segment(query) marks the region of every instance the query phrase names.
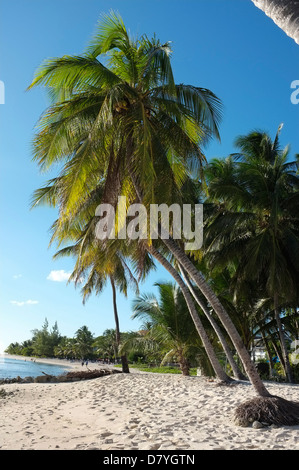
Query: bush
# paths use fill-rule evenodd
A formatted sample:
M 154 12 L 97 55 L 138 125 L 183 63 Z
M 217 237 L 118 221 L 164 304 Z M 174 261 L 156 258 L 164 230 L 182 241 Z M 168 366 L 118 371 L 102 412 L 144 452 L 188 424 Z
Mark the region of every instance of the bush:
M 127 357 L 129 362 L 132 363 L 138 362 L 139 363 L 143 361 L 144 361 L 145 358 L 143 354 L 140 352 L 131 351 L 128 355 Z

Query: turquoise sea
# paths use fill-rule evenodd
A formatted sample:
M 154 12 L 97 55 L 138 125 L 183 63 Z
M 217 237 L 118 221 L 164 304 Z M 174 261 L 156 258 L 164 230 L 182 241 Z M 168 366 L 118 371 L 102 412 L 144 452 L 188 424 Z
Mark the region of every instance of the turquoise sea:
M 30 359 L 24 360 L 15 359 L 6 357 L 0 356 L 0 379 L 7 378 L 14 378 L 18 376 L 22 378 L 29 376 L 34 377 L 44 374 L 41 373 L 44 372 L 50 375 L 59 375 L 70 369 L 66 367 L 57 365 L 47 364 L 44 363 L 31 361 Z

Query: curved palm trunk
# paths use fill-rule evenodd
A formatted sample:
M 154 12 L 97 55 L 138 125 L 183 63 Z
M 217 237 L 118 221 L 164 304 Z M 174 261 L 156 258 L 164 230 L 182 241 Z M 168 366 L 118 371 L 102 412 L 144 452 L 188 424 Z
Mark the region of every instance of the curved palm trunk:
M 113 303 L 115 322 L 116 338 L 117 348 L 119 348 L 120 344 L 120 335 L 119 322 L 117 306 L 116 297 L 116 289 L 113 277 L 111 275 L 110 279 L 113 295 Z M 122 355 L 121 357 L 122 365 L 122 372 L 127 373 L 129 373 L 129 368 L 127 359 L 126 355 Z
M 223 370 L 217 358 L 212 346 L 201 322 L 191 296 L 189 290 L 178 273 L 172 265 L 152 246 L 148 246 L 147 249 L 152 256 L 169 272 L 178 284 L 181 289 L 187 304 L 190 313 L 196 328 L 204 346 L 209 359 L 214 370 L 219 380 L 227 382 L 232 381 Z
M 168 234 L 163 239 L 160 232 L 159 237 L 162 242 L 173 255 L 177 261 L 184 269 L 188 275 L 194 282 L 209 302 L 222 323 L 227 332 L 230 337 L 241 360 L 246 373 L 248 377 L 255 389 L 258 395 L 262 397 L 269 397 L 271 395 L 266 388 L 263 383 L 236 328 L 217 297 L 203 277 L 190 260 L 186 254 L 171 238 L 167 238 Z M 142 193 L 132 171 L 130 174 L 138 198 L 141 204 L 142 202 Z M 181 279 L 176 270 L 164 258 L 160 262 L 165 261 L 171 266 L 166 270 L 173 269 L 173 277 L 177 275 L 180 280 Z M 199 319 L 195 308 L 195 310 L 197 316 L 193 318 L 191 311 L 189 312 L 194 320 Z M 194 308 L 192 297 L 191 298 L 190 308 Z M 184 288 L 186 288 L 184 281 L 183 283 Z M 188 287 L 187 289 L 188 293 L 190 294 Z M 161 231 L 161 226 L 159 228 Z
M 299 15 L 299 6 L 298 1 L 290 0 L 252 0 L 255 6 L 263 11 L 267 16 L 273 20 L 276 25 L 280 28 L 290 37 L 299 45 L 299 23 L 298 19 Z
M 286 342 L 285 337 L 282 326 L 278 304 L 278 295 L 276 292 L 274 295 L 274 309 L 275 317 L 278 329 L 281 346 L 282 353 L 284 364 L 285 371 L 287 378 L 290 383 L 293 383 L 293 376 L 290 364 L 288 355 Z
M 254 387 L 258 395 L 262 397 L 267 397 L 271 396 L 262 381 L 238 332 L 232 321 L 217 297 L 203 277 L 190 260 L 184 251 L 171 239 L 161 238 L 161 240 L 182 266 L 189 276 L 195 283 L 211 305 L 230 337 L 243 364 L 246 374 Z
M 233 355 L 217 323 L 201 300 L 199 299 L 192 286 L 189 280 L 185 274 L 182 268 L 180 267 L 181 274 L 185 282 L 191 293 L 201 309 L 204 313 L 211 324 L 222 346 L 225 353 L 230 364 L 235 378 L 239 380 L 246 380 L 246 378 L 240 370 L 233 357 Z

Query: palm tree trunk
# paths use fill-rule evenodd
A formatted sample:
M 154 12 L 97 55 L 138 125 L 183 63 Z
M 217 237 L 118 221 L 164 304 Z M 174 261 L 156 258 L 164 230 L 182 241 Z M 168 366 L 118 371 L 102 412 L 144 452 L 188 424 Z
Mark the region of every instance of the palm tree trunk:
M 190 365 L 188 360 L 184 355 L 184 353 L 180 351 L 178 355 L 178 358 L 180 366 L 181 371 L 183 376 L 190 376 Z
M 198 332 L 209 359 L 217 377 L 222 381 L 227 382 L 231 381 L 231 378 L 227 376 L 227 375 L 222 368 L 217 358 L 213 348 L 201 322 L 191 296 L 189 290 L 176 270 L 152 245 L 147 247 L 148 252 L 169 272 L 178 284 L 181 289 L 187 304 L 190 313 L 196 328 Z
M 284 360 L 282 354 L 282 352 L 279 347 L 279 345 L 276 341 L 276 339 L 272 334 L 273 339 L 272 340 L 273 347 L 276 355 L 280 363 L 284 369 L 285 371 L 285 367 Z M 277 330 L 275 335 L 279 337 L 279 334 Z
M 181 274 L 186 284 L 194 298 L 205 315 L 211 324 L 222 346 L 228 360 L 230 364 L 235 378 L 239 380 L 246 380 L 246 378 L 240 370 L 233 357 L 233 355 L 217 323 L 212 316 L 204 304 L 199 298 L 195 292 L 189 280 L 185 274 L 182 268 L 180 267 Z
M 116 289 L 113 277 L 111 276 L 110 275 L 110 280 L 112 288 L 113 298 L 113 304 L 114 312 L 116 337 L 117 349 L 119 349 L 120 343 L 120 337 L 119 320 L 117 307 L 116 296 Z M 122 367 L 122 372 L 125 373 L 129 373 L 129 368 L 127 359 L 126 355 L 122 355 L 121 357 Z
M 263 331 L 261 331 L 262 339 L 266 349 L 269 360 L 269 377 L 272 378 L 273 376 L 274 365 L 273 363 L 271 351 L 269 343 L 267 338 Z
M 211 288 L 183 250 L 170 238 L 161 238 L 161 240 L 178 261 L 206 298 L 219 318 L 231 339 L 242 362 L 246 373 L 253 386 L 258 395 L 262 397 L 267 397 L 271 396 L 262 381 L 238 332 L 232 321 L 217 297 Z
M 255 6 L 262 10 L 267 16 L 273 20 L 276 25 L 280 28 L 290 37 L 299 45 L 299 24 L 298 20 L 299 14 L 299 6 L 298 1 L 290 0 L 252 0 Z
M 293 376 L 292 372 L 288 355 L 287 347 L 285 337 L 283 330 L 281 321 L 279 308 L 278 303 L 278 295 L 276 292 L 274 295 L 274 309 L 275 317 L 277 324 L 279 335 L 284 364 L 285 372 L 289 382 L 293 384 Z

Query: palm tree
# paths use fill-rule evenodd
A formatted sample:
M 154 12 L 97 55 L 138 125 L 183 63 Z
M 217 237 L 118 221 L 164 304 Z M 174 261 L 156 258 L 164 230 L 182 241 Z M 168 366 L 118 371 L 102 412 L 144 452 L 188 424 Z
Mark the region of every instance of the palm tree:
M 154 38 L 151 42 L 146 36 L 135 42 L 129 37 L 120 17 L 113 15 L 101 23 L 95 45 L 91 45 L 88 56 L 62 58 L 46 63 L 31 85 L 46 83 L 57 97 L 63 93 L 64 101 L 52 106 L 41 120 L 42 129 L 37 135 L 34 143 L 35 157 L 44 170 L 56 160 L 67 160 L 61 175 L 56 181 L 40 191 L 39 196 L 47 198 L 51 204 L 58 196 L 60 204 L 59 227 L 69 225 L 69 219 L 77 215 L 78 195 L 86 187 L 83 202 L 98 188 L 98 183 L 103 177 L 105 182 L 102 192 L 102 202 L 106 200 L 114 204 L 121 188 L 130 199 L 134 200 L 142 187 L 142 202 L 168 199 L 174 203 L 173 196 L 179 197 L 179 188 L 188 176 L 180 154 L 184 154 L 194 168 L 204 159 L 198 144 L 199 140 L 208 139 L 212 133 L 218 136 L 219 100 L 208 89 L 174 84 L 169 58 L 170 52 L 169 44 L 162 44 Z M 110 53 L 110 69 L 106 69 L 96 58 L 99 53 Z M 154 191 L 153 182 L 158 173 L 161 184 L 166 181 Z M 166 187 L 169 194 L 164 193 Z
M 151 324 L 148 336 L 154 341 L 159 343 L 165 353 L 162 364 L 176 357 L 183 375 L 188 376 L 190 372 L 190 360 L 200 348 L 198 341 L 198 336 L 187 307 L 184 297 L 176 284 L 166 283 L 156 283 L 159 293 L 159 300 L 153 294 L 144 294 L 137 297 L 133 303 L 133 319 L 141 319 Z
M 94 339 L 92 334 L 89 330 L 87 326 L 83 326 L 77 330 L 75 334 L 75 348 L 76 352 L 80 358 L 85 359 L 89 358 L 93 351 L 93 346 L 92 348 L 93 340 Z
M 259 8 L 269 17 L 273 20 L 276 25 L 280 28 L 299 45 L 299 24 L 298 26 L 299 8 L 298 1 L 294 0 L 252 0 L 255 6 Z
M 170 204 L 181 200 L 180 189 L 191 170 L 194 174 L 204 158 L 199 144 L 205 142 L 212 135 L 219 137 L 218 124 L 220 117 L 220 101 L 211 91 L 197 87 L 175 84 L 170 62 L 170 48 L 168 43 L 162 44 L 155 38 L 150 40 L 145 36 L 137 40 L 131 40 L 121 18 L 114 14 L 104 18 L 86 54 L 78 57 L 66 57 L 46 61 L 38 72 L 30 87 L 40 84 L 46 85 L 52 92 L 54 103 L 40 120 L 40 130 L 34 139 L 34 157 L 44 171 L 57 162 L 62 162 L 63 167 L 55 189 L 59 194 L 60 210 L 59 219 L 61 224 L 76 216 L 79 198 L 84 201 L 92 195 L 99 181 L 104 181 L 102 202 L 108 201 L 114 205 L 120 192 L 128 196 L 129 202 L 137 200 L 145 205 L 162 202 Z M 261 395 L 269 395 L 255 369 L 236 329 L 216 296 L 184 251 L 172 240 L 162 239 L 165 244 L 205 296 L 223 323 L 232 339 L 249 377 L 257 391 Z M 109 68 L 102 65 L 96 58 L 103 53 L 108 59 Z
M 76 256 L 76 262 L 75 267 L 70 277 L 69 281 L 74 280 L 76 285 L 80 284 L 84 304 L 93 292 L 100 296 L 108 281 L 110 283 L 112 290 L 113 307 L 115 326 L 115 337 L 117 348 L 115 352 L 115 360 L 117 357 L 118 351 L 120 347 L 121 337 L 118 311 L 117 304 L 117 289 L 127 297 L 128 286 L 133 286 L 136 292 L 138 292 L 138 283 L 130 269 L 123 255 L 118 251 L 108 250 L 106 245 L 103 251 L 96 243 L 96 248 L 93 243 L 85 246 L 84 239 L 78 238 L 75 245 L 69 246 L 58 251 L 53 257 L 56 258 L 65 255 L 71 255 Z M 126 355 L 121 355 L 122 369 L 123 373 L 129 373 L 129 368 Z
M 118 354 L 119 348 L 119 344 L 116 339 L 117 338 L 116 329 L 106 329 L 103 333 L 103 335 L 96 338 L 93 344 L 98 354 L 104 358 L 111 359 L 114 357 L 116 359 Z
M 169 43 L 162 44 L 156 38 L 150 39 L 144 36 L 136 40 L 130 37 L 121 18 L 113 13 L 109 16 L 104 16 L 98 26 L 98 30 L 86 52 L 80 56 L 65 56 L 61 58 L 47 60 L 38 71 L 29 89 L 37 85 L 46 85 L 52 94 L 54 102 L 40 120 L 33 147 L 34 157 L 42 170 L 46 170 L 57 162 L 63 163 L 63 206 L 60 212 L 60 219 L 75 212 L 79 196 L 87 198 L 102 178 L 105 182 L 102 201 L 114 205 L 120 192 L 128 196 L 129 202 L 136 199 L 136 181 L 143 192 L 143 203 L 154 202 L 159 196 L 158 188 L 154 191 L 158 170 L 166 183 L 173 203 L 173 189 L 186 178 L 185 159 L 195 171 L 204 158 L 198 144 L 205 142 L 213 135 L 219 136 L 218 125 L 220 118 L 220 101 L 211 91 L 198 87 L 175 84 L 170 62 L 171 49 Z M 105 67 L 96 57 L 104 57 L 110 67 Z M 162 201 L 166 203 L 166 188 L 162 192 Z
M 299 261 L 299 233 L 298 229 L 299 197 L 299 179 L 296 173 L 298 166 L 296 161 L 288 162 L 288 149 L 279 149 L 278 133 L 273 142 L 267 134 L 260 132 L 253 132 L 248 135 L 238 138 L 236 142 L 242 153 L 230 157 L 225 161 L 213 161 L 210 166 L 210 177 L 209 194 L 219 206 L 207 232 L 207 251 L 213 264 L 237 263 L 235 276 L 237 290 L 242 290 L 242 284 L 253 281 L 271 298 L 279 333 L 288 378 L 292 382 L 292 375 L 288 357 L 287 348 L 280 317 L 280 306 L 285 304 L 294 305 L 298 299 Z
M 197 87 L 175 83 L 170 62 L 171 49 L 169 43 L 162 43 L 154 37 L 151 41 L 146 35 L 134 40 L 130 37 L 121 18 L 113 13 L 103 18 L 91 43 L 83 55 L 48 60 L 42 65 L 29 88 L 44 84 L 51 92 L 53 103 L 41 118 L 39 129 L 34 140 L 34 157 L 41 169 L 46 170 L 59 162 L 61 170 L 59 183 L 59 220 L 62 225 L 75 217 L 78 206 L 91 197 L 99 182 L 104 182 L 102 201 L 115 205 L 120 194 L 126 195 L 129 203 L 141 201 L 147 209 L 151 203 L 164 203 L 169 205 L 182 200 L 181 187 L 189 174 L 196 175 L 204 159 L 201 147 L 212 136 L 219 137 L 218 125 L 221 115 L 221 102 L 210 90 Z M 258 394 L 266 397 L 270 395 L 261 380 L 235 327 L 215 294 L 181 247 L 171 239 L 162 241 L 207 299 L 229 334 L 244 365 L 246 372 Z M 106 59 L 106 67 L 98 59 L 100 55 Z

